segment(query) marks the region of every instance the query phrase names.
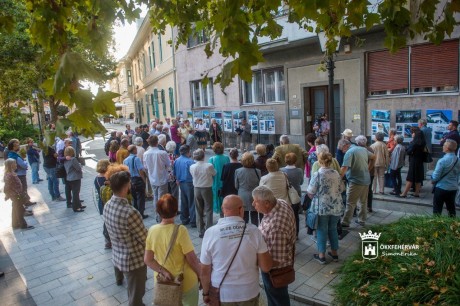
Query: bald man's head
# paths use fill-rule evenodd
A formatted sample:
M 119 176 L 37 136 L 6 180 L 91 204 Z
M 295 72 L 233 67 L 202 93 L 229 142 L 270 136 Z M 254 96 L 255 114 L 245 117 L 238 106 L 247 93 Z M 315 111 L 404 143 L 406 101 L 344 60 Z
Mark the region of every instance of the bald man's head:
M 243 217 L 244 213 L 244 208 L 242 199 L 239 196 L 235 195 L 229 195 L 224 198 L 222 206 L 222 209 L 225 217 L 234 216 L 238 216 Z

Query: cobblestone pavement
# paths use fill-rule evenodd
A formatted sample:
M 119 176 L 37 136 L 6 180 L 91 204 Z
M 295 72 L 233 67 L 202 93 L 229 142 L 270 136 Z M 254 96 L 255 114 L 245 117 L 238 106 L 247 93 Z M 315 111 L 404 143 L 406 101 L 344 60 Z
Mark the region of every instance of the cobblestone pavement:
M 0 216 L 0 239 L 13 263 L 7 263 L 0 247 L 0 270 L 6 269 L 6 276 L 0 280 L 0 299 L 2 305 L 127 305 L 126 283 L 121 286 L 116 286 L 111 259 L 111 250 L 104 250 L 104 239 L 102 235 L 102 220 L 95 205 L 93 182 L 95 175 L 95 162 L 88 162 L 84 170 L 84 177 L 82 181 L 81 196 L 87 206 L 86 212 L 77 214 L 66 208 L 65 202 L 52 202 L 48 193 L 46 181 L 36 185 L 29 185 L 29 194 L 38 204 L 33 208 L 34 216 L 26 218 L 28 223 L 36 228 L 32 230 L 11 230 L 11 202 L 2 201 Z M 295 261 L 296 279 L 289 287 L 293 305 L 329 305 L 333 299 L 332 285 L 338 281 L 338 270 L 346 257 L 355 252 L 361 244 L 358 233 L 365 229 L 352 225 L 347 236 L 340 241 L 339 262 L 322 265 L 313 260 L 313 255 L 316 251 L 316 245 L 306 233 L 304 226 L 305 215 L 301 215 L 301 230 L 296 247 L 296 257 Z M 426 206 L 420 206 L 389 201 L 374 200 L 374 213 L 369 214 L 367 225 L 391 223 L 409 214 L 429 214 L 431 209 Z M 143 302 L 150 306 L 153 296 L 153 274 L 150 269 L 146 286 L 147 291 Z M 196 229 L 188 229 L 198 255 L 201 248 L 201 240 Z M 152 216 L 145 220 L 146 228 L 155 224 L 153 206 L 151 200 L 147 205 L 146 213 Z M 3 160 L 0 160 L 0 177 L 3 178 Z M 41 168 L 40 175 L 43 179 L 45 175 Z M 261 297 L 265 294 L 261 289 Z M 265 304 L 262 297 L 261 305 Z M 4 195 L 0 194 L 2 200 Z

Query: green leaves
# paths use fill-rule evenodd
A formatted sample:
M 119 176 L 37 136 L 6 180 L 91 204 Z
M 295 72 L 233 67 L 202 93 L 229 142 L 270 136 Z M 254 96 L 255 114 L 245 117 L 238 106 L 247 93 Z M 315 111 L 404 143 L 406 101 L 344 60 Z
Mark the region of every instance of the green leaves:
M 96 113 L 103 114 L 110 114 L 116 116 L 116 108 L 114 103 L 113 100 L 114 99 L 120 96 L 120 94 L 111 92 L 104 92 L 101 87 L 100 89 L 99 87 L 98 93 L 96 97 L 93 102 L 93 108 Z

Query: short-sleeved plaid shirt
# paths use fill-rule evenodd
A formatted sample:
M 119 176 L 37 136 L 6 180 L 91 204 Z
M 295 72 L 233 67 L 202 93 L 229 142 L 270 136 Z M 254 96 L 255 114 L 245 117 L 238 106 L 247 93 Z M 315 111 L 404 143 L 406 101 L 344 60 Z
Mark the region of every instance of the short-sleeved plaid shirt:
M 294 256 L 293 256 L 296 238 L 296 224 L 293 209 L 283 200 L 278 199 L 276 204 L 270 213 L 264 215 L 259 226 L 259 228 L 267 244 L 269 252 L 274 260 L 280 262 L 275 268 L 281 268 L 286 266 L 293 265 L 294 261 Z
M 121 198 L 114 195 L 107 203 L 104 208 L 104 212 L 103 216 L 112 244 L 112 259 L 114 266 L 123 272 L 129 272 L 144 266 L 144 253 L 147 234 L 147 230 L 143 223 L 143 219 L 139 212 L 128 203 L 127 199 Z

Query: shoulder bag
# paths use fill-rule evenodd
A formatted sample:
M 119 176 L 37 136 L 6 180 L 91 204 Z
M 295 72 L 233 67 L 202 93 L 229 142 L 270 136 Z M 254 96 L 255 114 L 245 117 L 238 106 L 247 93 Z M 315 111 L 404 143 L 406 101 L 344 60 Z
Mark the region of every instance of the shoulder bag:
M 454 164 L 450 170 L 443 175 L 442 175 L 438 181 L 434 182 L 433 181 L 432 193 L 436 192 L 435 191 L 436 186 L 439 181 L 440 181 L 452 171 L 455 167 L 458 161 L 458 158 L 457 158 Z
M 428 149 L 426 145 L 424 149 L 423 162 L 425 163 L 429 163 L 433 162 L 433 158 L 432 158 L 431 154 Z
M 306 222 L 309 229 L 316 230 L 318 225 L 318 213 L 314 213 L 312 209 L 312 207 L 308 210 Z M 314 196 L 316 198 L 319 191 L 320 185 L 319 181 L 320 183 L 321 176 L 320 178 L 320 173 L 318 172 L 318 185 L 316 193 Z M 319 199 L 317 199 L 317 202 L 316 200 L 318 211 L 319 209 Z M 308 195 L 309 194 L 305 195 L 308 196 Z
M 241 245 L 241 243 L 243 239 L 247 223 L 245 222 L 243 230 L 238 246 L 228 267 L 218 287 L 217 288 L 212 286 L 212 284 L 210 284 L 209 293 L 210 302 L 206 305 L 211 306 L 219 306 L 221 305 L 220 296 L 220 288 L 226 277 L 238 252 Z
M 282 288 L 287 286 L 291 283 L 295 281 L 295 271 L 293 265 L 288 266 L 276 269 L 273 269 L 268 273 L 273 287 L 276 288 Z M 295 244 L 293 246 L 292 253 L 293 259 L 295 256 Z
M 56 165 L 56 177 L 59 178 L 65 178 L 66 176 L 66 172 L 65 167 L 63 162 L 61 163 L 58 162 Z
M 286 180 L 286 186 L 289 199 L 292 205 L 300 204 L 301 200 L 296 189 L 290 183 L 286 174 L 286 173 L 283 172 L 285 176 Z
M 157 280 L 154 287 L 154 296 L 153 305 L 164 306 L 181 306 L 182 304 L 183 275 L 182 273 L 175 277 L 173 281 L 166 280 L 159 272 L 157 275 Z M 179 225 L 175 225 L 174 229 L 168 248 L 166 256 L 163 262 L 163 266 L 165 264 L 168 258 L 175 243 L 178 233 Z M 185 263 L 185 257 L 184 259 L 184 265 Z

